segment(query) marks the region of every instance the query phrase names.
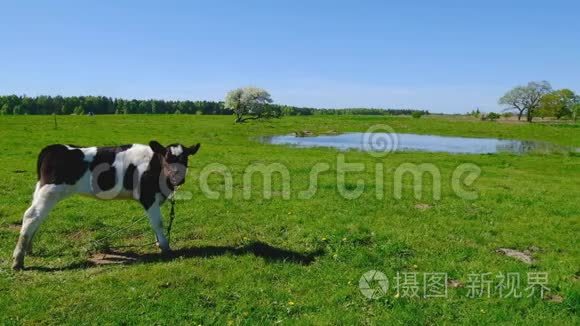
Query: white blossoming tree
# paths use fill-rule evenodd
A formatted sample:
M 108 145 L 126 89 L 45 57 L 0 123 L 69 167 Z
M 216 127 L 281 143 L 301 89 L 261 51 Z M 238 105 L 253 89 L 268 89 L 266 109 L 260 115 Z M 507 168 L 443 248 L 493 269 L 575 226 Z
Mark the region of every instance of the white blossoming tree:
M 239 123 L 250 120 L 275 117 L 279 116 L 276 110 L 268 105 L 273 102 L 270 95 L 266 90 L 255 87 L 246 87 L 235 89 L 227 93 L 225 100 L 225 108 L 232 110 L 236 118 L 234 122 Z

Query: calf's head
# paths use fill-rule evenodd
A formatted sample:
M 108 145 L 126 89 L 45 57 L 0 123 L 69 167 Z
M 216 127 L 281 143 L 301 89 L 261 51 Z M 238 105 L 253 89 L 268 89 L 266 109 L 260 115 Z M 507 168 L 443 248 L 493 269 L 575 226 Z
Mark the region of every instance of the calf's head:
M 190 147 L 179 144 L 174 144 L 164 147 L 158 141 L 153 140 L 148 144 L 159 159 L 160 157 L 161 173 L 161 177 L 167 178 L 167 181 L 173 186 L 178 186 L 184 183 L 188 164 L 188 157 L 195 154 L 199 150 L 200 146 L 199 143 Z

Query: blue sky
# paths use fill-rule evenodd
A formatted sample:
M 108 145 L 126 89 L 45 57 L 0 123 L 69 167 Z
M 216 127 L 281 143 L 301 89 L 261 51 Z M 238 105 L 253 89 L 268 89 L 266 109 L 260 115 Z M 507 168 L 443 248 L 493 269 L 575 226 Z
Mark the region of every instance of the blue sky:
M 510 87 L 533 80 L 549 80 L 555 88 L 570 88 L 580 93 L 580 2 L 576 1 L 300 1 L 39 1 L 2 1 L 0 5 L 0 94 L 99 95 L 130 98 L 197 99 L 220 100 L 229 89 L 249 85 L 267 88 L 277 103 L 315 107 L 365 107 L 422 108 L 437 112 L 466 112 L 478 106 L 485 111 L 498 110 L 497 99 Z

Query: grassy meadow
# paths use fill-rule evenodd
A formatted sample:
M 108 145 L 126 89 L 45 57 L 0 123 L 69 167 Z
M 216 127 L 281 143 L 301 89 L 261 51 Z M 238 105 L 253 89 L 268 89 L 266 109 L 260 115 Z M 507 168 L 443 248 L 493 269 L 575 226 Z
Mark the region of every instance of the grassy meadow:
M 232 116 L 158 115 L 126 115 L 118 116 L 58 116 L 58 129 L 54 129 L 52 116 L 0 116 L 0 324 L 80 324 L 187 323 L 204 324 L 429 324 L 450 323 L 479 324 L 578 324 L 580 300 L 580 155 L 572 153 L 515 155 L 511 154 L 477 155 L 398 152 L 377 158 L 361 151 L 345 151 L 346 162 L 363 162 L 367 170 L 347 175 L 347 188 L 355 188 L 358 178 L 366 181 L 362 197 L 348 201 L 336 190 L 336 150 L 321 148 L 303 149 L 258 143 L 258 136 L 285 134 L 297 131 L 328 132 L 364 131 L 375 124 L 389 124 L 396 132 L 548 141 L 562 145 L 580 147 L 580 126 L 490 122 L 439 117 L 313 116 L 234 124 Z M 188 180 L 181 191 L 192 193 L 192 199 L 177 202 L 171 245 L 182 257 L 167 260 L 157 254 L 152 230 L 139 203 L 130 201 L 102 201 L 75 195 L 59 203 L 37 233 L 33 256 L 27 256 L 25 271 L 13 272 L 9 269 L 23 211 L 28 207 L 36 181 L 36 156 L 43 146 L 54 143 L 94 146 L 147 143 L 153 138 L 162 143 L 202 144 L 200 151 L 190 159 Z M 448 288 L 447 298 L 411 298 L 395 294 L 391 286 L 384 297 L 369 301 L 359 290 L 359 279 L 368 270 L 384 271 L 392 285 L 396 272 L 445 272 L 455 285 Z M 527 272 L 548 272 L 550 299 L 530 298 L 468 297 L 468 273 L 519 273 L 524 284 Z M 441 200 L 434 200 L 428 190 L 419 200 L 413 196 L 411 180 L 406 179 L 402 200 L 393 198 L 393 171 L 402 163 L 432 163 L 440 169 L 443 181 Z M 248 165 L 256 163 L 282 163 L 291 173 L 291 199 L 281 198 L 281 183 L 276 179 L 273 199 L 263 199 L 258 177 L 250 199 L 243 199 L 242 175 Z M 209 199 L 201 193 L 198 178 L 200 171 L 210 163 L 220 163 L 230 168 L 234 178 L 233 199 Z M 481 168 L 481 175 L 472 187 L 480 195 L 475 200 L 461 199 L 452 192 L 450 179 L 456 165 L 472 162 Z M 136 263 L 93 266 L 88 260 L 109 249 L 138 258 Z M 299 199 L 297 193 L 308 188 L 311 167 L 321 162 L 330 164 L 331 170 L 320 175 L 316 194 L 310 200 Z M 535 262 L 529 265 L 496 252 L 497 248 L 532 249 Z M 375 163 L 384 164 L 384 199 L 375 198 Z M 213 190 L 224 190 L 223 178 L 214 173 L 208 181 Z M 169 207 L 167 203 L 162 209 L 167 222 Z

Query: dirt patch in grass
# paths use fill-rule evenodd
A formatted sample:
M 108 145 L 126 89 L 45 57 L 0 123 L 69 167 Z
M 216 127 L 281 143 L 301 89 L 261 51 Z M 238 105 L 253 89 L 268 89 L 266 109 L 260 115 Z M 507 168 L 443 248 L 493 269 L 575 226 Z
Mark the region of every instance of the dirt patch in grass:
M 122 264 L 126 264 L 133 263 L 137 262 L 137 258 L 121 254 L 123 253 L 95 253 L 87 260 L 95 265 L 105 265 Z
M 11 231 L 19 232 L 21 228 L 21 223 L 11 223 L 6 225 L 6 228 Z
M 545 301 L 546 300 L 550 302 L 558 303 L 562 303 L 564 300 L 565 299 L 561 296 L 556 294 L 550 294 L 545 297 Z
M 432 208 L 432 206 L 428 204 L 423 203 L 419 203 L 415 205 L 415 208 L 421 211 L 425 211 L 431 208 Z
M 461 281 L 453 279 L 449 279 L 447 283 L 449 288 L 459 288 L 464 286 L 464 285 Z
M 534 263 L 534 260 L 532 256 L 532 251 L 538 251 L 536 250 L 531 250 L 527 249 L 523 251 L 519 251 L 514 249 L 506 248 L 500 248 L 496 250 L 496 252 L 515 259 L 530 265 Z M 538 248 L 532 247 L 529 249 L 536 249 Z

